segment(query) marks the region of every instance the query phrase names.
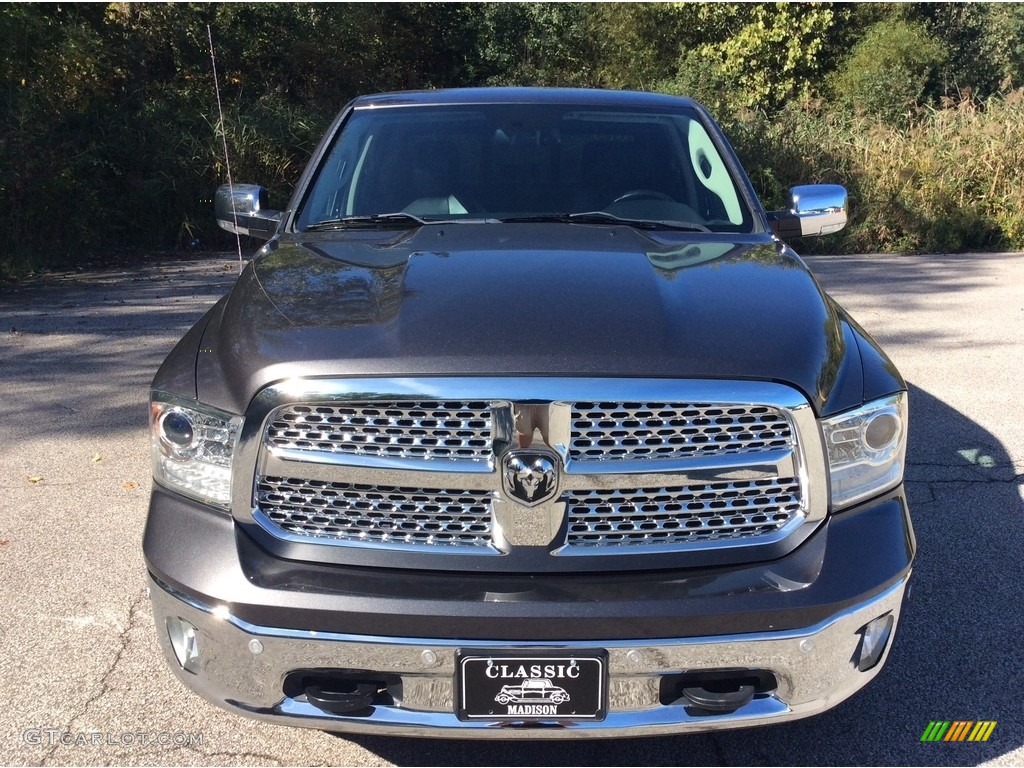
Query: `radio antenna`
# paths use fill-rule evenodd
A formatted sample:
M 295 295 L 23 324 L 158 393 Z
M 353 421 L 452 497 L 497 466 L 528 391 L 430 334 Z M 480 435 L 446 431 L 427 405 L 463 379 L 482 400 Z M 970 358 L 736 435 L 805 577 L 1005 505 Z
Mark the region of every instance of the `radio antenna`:
M 211 26 L 207 25 L 208 38 L 219 117 L 219 123 L 229 190 L 229 194 L 234 225 L 240 273 L 243 269 L 243 258 L 238 223 L 237 212 L 235 208 L 233 192 L 233 182 L 227 144 L 224 117 L 222 106 Z

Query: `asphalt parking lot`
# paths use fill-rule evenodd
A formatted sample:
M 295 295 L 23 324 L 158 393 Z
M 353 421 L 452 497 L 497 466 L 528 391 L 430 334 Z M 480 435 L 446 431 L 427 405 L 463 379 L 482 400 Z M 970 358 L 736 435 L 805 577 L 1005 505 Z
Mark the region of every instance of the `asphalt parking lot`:
M 872 686 L 818 718 L 762 729 L 644 740 L 490 743 L 337 736 L 250 722 L 216 709 L 178 685 L 159 655 L 145 589 L 141 543 L 150 479 L 145 405 L 149 380 L 178 337 L 231 285 L 239 264 L 226 254 L 187 260 L 162 260 L 138 269 L 106 269 L 55 275 L 0 290 L 0 712 L 0 763 L 19 765 L 139 764 L 478 765 L 897 765 L 1024 764 L 1024 376 L 1024 255 L 820 257 L 809 260 L 820 280 L 885 347 L 912 387 L 908 490 L 920 550 L 912 593 L 888 666 Z M 995 720 L 998 724 L 986 743 L 921 743 L 920 736 L 931 720 Z

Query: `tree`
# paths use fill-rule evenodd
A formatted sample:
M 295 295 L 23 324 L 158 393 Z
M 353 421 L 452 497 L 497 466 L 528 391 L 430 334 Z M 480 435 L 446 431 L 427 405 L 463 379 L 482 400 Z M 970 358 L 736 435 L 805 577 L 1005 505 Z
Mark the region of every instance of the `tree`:
M 486 81 L 495 85 L 589 86 L 597 84 L 593 66 L 597 56 L 588 7 L 582 4 L 566 3 L 495 3 L 483 5 L 480 26 L 480 48 L 481 70 L 491 73 Z
M 919 3 L 912 6 L 913 18 L 923 22 L 929 33 L 941 43 L 947 54 L 941 69 L 941 79 L 934 95 L 956 97 L 971 93 L 983 99 L 999 91 L 1024 85 L 1024 6 L 1018 3 L 986 3 Z
M 838 11 L 829 4 L 803 3 L 711 3 L 693 6 L 691 11 L 694 30 L 698 31 L 701 42 L 684 49 L 679 60 L 676 75 L 665 85 L 674 91 L 687 90 L 705 93 L 712 96 L 726 109 L 753 108 L 775 111 L 789 101 L 809 99 L 815 92 L 817 83 L 830 64 L 829 43 L 837 34 L 847 10 Z
M 904 124 L 916 106 L 923 103 L 930 83 L 934 81 L 944 64 L 946 55 L 942 44 L 932 36 L 921 22 L 902 20 L 887 20 L 874 25 L 854 48 L 849 58 L 832 79 L 832 89 L 835 102 L 850 111 L 877 117 L 891 124 Z

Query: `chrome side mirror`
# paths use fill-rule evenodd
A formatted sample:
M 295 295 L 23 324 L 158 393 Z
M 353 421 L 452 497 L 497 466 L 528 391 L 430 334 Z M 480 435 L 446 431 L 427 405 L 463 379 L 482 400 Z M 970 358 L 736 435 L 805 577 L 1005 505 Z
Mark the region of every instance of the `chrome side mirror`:
M 268 239 L 275 234 L 282 215 L 281 211 L 269 210 L 265 209 L 267 196 L 265 189 L 259 185 L 249 184 L 221 185 L 217 190 L 214 199 L 215 216 L 219 226 L 230 232 L 264 239 Z
M 812 237 L 829 234 L 842 230 L 848 222 L 847 211 L 848 198 L 846 189 L 842 185 L 826 184 L 794 186 L 789 192 L 789 210 L 769 213 L 773 231 L 782 239 L 790 237 Z

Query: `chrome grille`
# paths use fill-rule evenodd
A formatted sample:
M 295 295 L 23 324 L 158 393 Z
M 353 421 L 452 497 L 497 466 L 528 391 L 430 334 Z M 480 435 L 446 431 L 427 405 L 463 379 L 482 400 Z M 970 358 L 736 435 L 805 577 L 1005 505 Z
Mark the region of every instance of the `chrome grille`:
M 708 403 L 641 402 L 577 402 L 572 405 L 570 457 L 577 461 L 674 459 L 701 456 L 760 452 L 792 446 L 793 440 L 791 425 L 781 410 L 766 405 L 721 405 Z
M 490 547 L 493 521 L 491 493 L 484 491 L 463 491 L 381 486 L 261 476 L 257 484 L 257 507 L 276 526 L 290 533 L 353 542 L 363 542 L 381 545 L 443 545 L 465 547 Z
M 264 443 L 271 448 L 400 459 L 456 459 L 474 461 L 488 461 L 492 452 L 492 416 L 489 402 L 416 401 L 348 402 L 344 404 L 312 404 L 290 405 L 277 409 L 270 417 Z
M 604 491 L 571 491 L 566 496 L 568 507 L 568 545 L 578 547 L 598 547 L 677 544 L 712 540 L 752 538 L 772 533 L 801 513 L 801 495 L 799 481 L 794 478 L 773 478 L 764 480 L 719 482 L 670 487 Z
M 238 479 L 232 510 L 238 521 L 254 521 L 275 538 L 294 543 L 296 557 L 370 567 L 449 568 L 453 561 L 432 554 L 456 555 L 463 568 L 502 571 L 534 566 L 538 546 L 552 552 L 551 571 L 638 568 L 634 555 L 674 554 L 678 565 L 753 561 L 779 555 L 783 541 L 802 542 L 826 516 L 828 491 L 825 457 L 815 412 L 799 391 L 773 382 L 533 377 L 410 377 L 381 379 L 369 377 L 287 381 L 261 390 L 247 411 L 242 453 L 255 456 L 254 473 Z M 558 490 L 553 498 L 530 508 L 508 478 L 517 458 L 537 453 L 555 457 Z M 374 559 L 375 550 L 404 550 L 405 559 Z

